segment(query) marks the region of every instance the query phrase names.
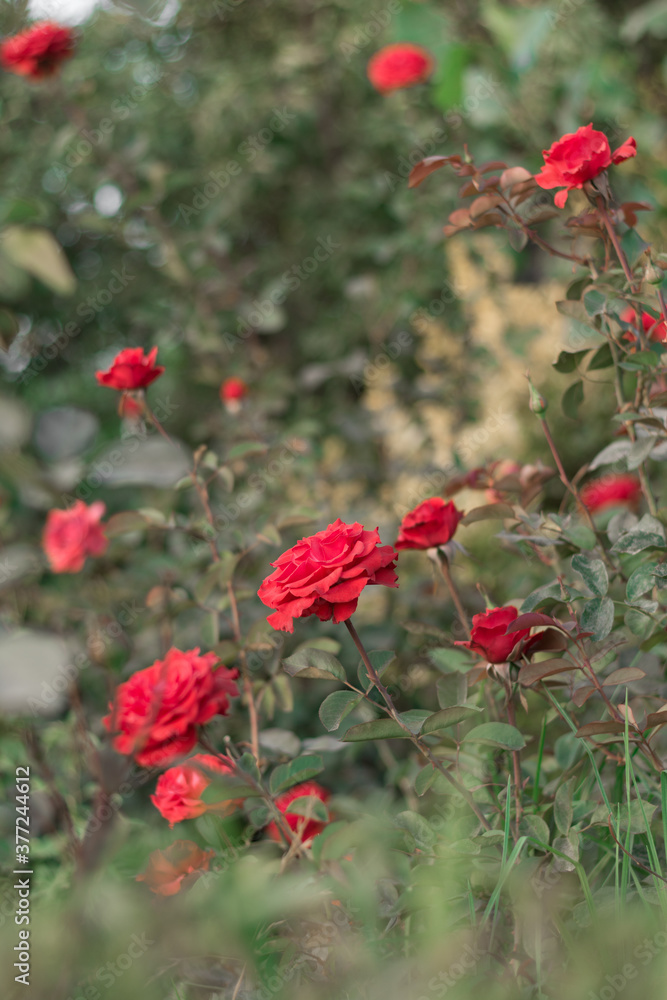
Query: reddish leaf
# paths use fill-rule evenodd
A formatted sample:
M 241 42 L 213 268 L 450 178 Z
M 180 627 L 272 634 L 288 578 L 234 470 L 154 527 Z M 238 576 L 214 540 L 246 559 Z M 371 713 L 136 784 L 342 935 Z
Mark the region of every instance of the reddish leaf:
M 529 686 L 546 677 L 565 672 L 571 671 L 577 668 L 570 662 L 563 659 L 555 658 L 524 666 L 520 669 L 519 676 L 519 682 L 525 686 Z
M 507 169 L 503 172 L 500 178 L 500 184 L 502 188 L 508 188 L 520 182 L 533 179 L 533 175 L 525 168 L 520 166 L 516 166 Z
M 409 176 L 408 183 L 409 188 L 415 187 L 422 183 L 424 179 L 432 173 L 448 164 L 457 165 L 461 163 L 461 155 L 445 156 L 434 155 L 426 158 L 415 165 L 411 171 Z
M 620 722 L 608 721 L 594 722 L 585 724 L 577 730 L 576 736 L 581 738 L 598 735 L 623 733 L 625 730 L 625 724 Z M 632 726 L 628 727 L 632 730 Z
M 497 160 L 487 161 L 477 167 L 479 173 L 487 173 L 490 171 L 503 169 L 507 167 L 507 165 L 504 161 Z
M 563 624 L 554 618 L 545 614 L 537 612 L 528 612 L 518 617 L 506 630 L 506 634 L 510 634 L 523 629 L 539 626 L 548 626 L 563 630 Z
M 502 503 L 493 503 L 474 508 L 467 512 L 460 524 L 465 526 L 480 521 L 492 519 L 515 518 L 514 508 L 508 504 Z
M 620 210 L 627 225 L 633 229 L 636 224 L 637 220 L 636 211 L 651 211 L 655 207 L 645 202 L 625 202 L 620 206 Z
M 478 190 L 473 181 L 467 180 L 460 188 L 458 194 L 460 198 L 472 196 L 476 194 Z
M 667 725 L 667 711 L 660 711 L 662 712 L 652 713 L 647 716 L 646 723 L 646 728 L 656 727 L 658 726 Z
M 498 226 L 502 226 L 506 218 L 497 211 L 488 212 L 478 217 L 474 223 L 473 228 L 478 229 L 493 225 Z
M 626 684 L 644 678 L 646 675 L 644 671 L 637 667 L 626 667 L 614 671 L 602 681 L 603 686 L 614 686 L 620 684 Z
M 449 216 L 448 222 L 452 225 L 459 227 L 467 227 L 471 225 L 470 213 L 468 208 L 460 208 L 452 212 Z
M 582 686 L 575 691 L 572 697 L 573 703 L 578 707 L 582 707 L 585 702 L 596 692 L 596 688 L 592 686 Z
M 496 209 L 502 203 L 503 199 L 498 195 L 483 195 L 472 202 L 469 208 L 470 217 L 474 220 L 488 212 L 492 209 Z

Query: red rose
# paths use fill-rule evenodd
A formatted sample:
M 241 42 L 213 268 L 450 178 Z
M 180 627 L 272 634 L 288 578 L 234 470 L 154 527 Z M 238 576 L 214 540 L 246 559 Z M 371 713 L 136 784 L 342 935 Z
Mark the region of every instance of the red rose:
M 640 480 L 635 476 L 630 474 L 609 474 L 586 484 L 580 491 L 581 501 L 590 512 L 595 513 L 614 506 L 624 505 L 634 509 L 638 508 L 642 495 Z
M 373 55 L 368 64 L 367 75 L 373 86 L 381 93 L 414 86 L 427 80 L 434 68 L 434 59 L 428 51 L 420 46 L 409 43 L 395 43 L 384 47 Z
M 143 766 L 161 765 L 191 751 L 197 742 L 197 726 L 203 725 L 216 715 L 228 715 L 230 698 L 239 695 L 234 679 L 238 676 L 238 670 L 230 670 L 221 666 L 213 670 L 218 658 L 213 652 L 199 656 L 199 648 L 184 652 L 172 647 L 165 658 L 134 674 L 118 687 L 110 713 L 102 721 L 108 731 L 114 734 L 113 745 L 120 753 L 134 755 L 136 762 Z
M 70 57 L 74 49 L 74 36 L 71 30 L 51 22 L 40 22 L 21 33 L 5 40 L 0 47 L 0 61 L 5 69 L 16 74 L 38 79 L 53 75 L 57 70 L 61 62 Z
M 667 341 L 667 324 L 664 319 L 658 318 L 643 310 L 641 319 L 644 334 L 648 336 L 651 341 L 659 342 L 663 342 Z M 636 311 L 631 307 L 629 307 L 621 313 L 620 318 L 623 322 L 637 326 L 637 316 Z M 634 342 L 638 340 L 638 336 L 627 330 L 623 337 L 624 340 Z
M 170 896 L 179 892 L 186 877 L 192 875 L 187 881 L 192 884 L 203 871 L 208 871 L 214 851 L 203 851 L 194 842 L 187 840 L 177 840 L 163 851 L 157 850 L 151 853 L 146 871 L 136 876 L 136 881 L 145 881 L 154 893 L 164 896 Z
M 544 189 L 563 187 L 555 196 L 555 205 L 561 209 L 565 206 L 569 192 L 575 189 L 581 189 L 586 182 L 593 179 L 613 164 L 617 164 L 636 155 L 636 141 L 631 137 L 612 153 L 607 137 L 601 132 L 597 131 L 590 125 L 580 127 L 575 133 L 566 134 L 543 153 L 545 164 L 535 178 L 538 185 Z
M 457 641 L 454 645 L 461 645 L 477 653 L 492 664 L 503 663 L 528 650 L 540 637 L 539 635 L 530 638 L 530 627 L 507 635 L 506 630 L 518 616 L 518 610 L 512 606 L 504 606 L 474 615 L 472 621 L 471 638 L 467 641 Z
M 180 765 L 168 769 L 158 779 L 155 793 L 151 796 L 151 800 L 163 817 L 168 820 L 171 828 L 176 823 L 199 816 L 210 810 L 226 813 L 233 811 L 239 803 L 235 800 L 225 800 L 218 804 L 210 804 L 202 801 L 201 795 L 217 774 L 229 775 L 234 773 L 233 763 L 227 757 L 224 761 L 210 754 L 197 754 Z
M 220 397 L 223 402 L 238 401 L 245 397 L 248 392 L 248 388 L 245 382 L 240 377 L 229 377 L 221 383 L 220 392 Z
M 43 536 L 43 546 L 53 573 L 75 573 L 81 571 L 88 555 L 99 556 L 105 552 L 108 542 L 100 522 L 106 508 L 104 502 L 98 501 L 88 506 L 79 499 L 72 507 L 66 510 L 53 509 L 48 514 Z
M 104 372 L 100 371 L 96 372 L 96 377 L 99 384 L 120 391 L 142 389 L 148 386 L 165 371 L 164 367 L 155 364 L 158 348 L 155 347 L 145 356 L 143 348 L 126 348 L 117 355 L 108 371 Z
M 330 797 L 330 792 L 314 781 L 308 781 L 294 786 L 276 798 L 275 805 L 284 815 L 290 830 L 299 832 L 301 841 L 304 846 L 308 846 L 312 839 L 324 829 L 325 823 L 312 819 L 308 819 L 304 816 L 297 813 L 287 811 L 290 804 L 299 798 L 309 796 L 314 797 L 326 803 Z M 267 835 L 272 839 L 280 842 L 282 838 L 276 823 L 272 821 L 266 828 Z
M 381 546 L 378 530 L 369 531 L 356 522 L 350 525 L 338 519 L 324 530 L 301 540 L 274 562 L 275 572 L 265 579 L 259 589 L 258 595 L 264 604 L 277 610 L 266 619 L 277 630 L 294 631 L 293 619 L 315 614 L 322 621 L 342 622 L 350 618 L 356 609 L 359 595 L 367 584 L 380 584 L 392 587 L 398 586 L 394 570 L 397 554 L 391 546 Z
M 446 544 L 453 536 L 459 522 L 464 516 L 456 507 L 453 501 L 447 502 L 438 496 L 424 501 L 404 517 L 401 523 L 397 542 L 395 544 L 395 549 L 426 549 Z

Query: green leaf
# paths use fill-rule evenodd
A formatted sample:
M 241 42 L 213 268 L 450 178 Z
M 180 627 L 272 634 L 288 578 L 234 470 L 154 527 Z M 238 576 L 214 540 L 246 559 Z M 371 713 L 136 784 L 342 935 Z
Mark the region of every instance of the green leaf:
M 627 469 L 631 471 L 637 469 L 649 456 L 655 446 L 661 439 L 658 435 L 648 435 L 638 439 L 633 445 L 631 450 L 627 458 Z
M 310 646 L 298 650 L 289 657 L 282 661 L 284 668 L 289 675 L 301 678 L 310 678 L 345 681 L 346 675 L 343 666 L 331 653 Z
M 397 722 L 389 718 L 383 718 L 350 727 L 340 739 L 344 742 L 354 742 L 390 738 L 410 738 Z M 431 713 L 425 710 L 412 710 L 400 714 L 400 718 L 413 734 L 418 734 L 424 721 Z
M 648 591 L 652 589 L 656 582 L 655 575 L 655 571 L 658 564 L 655 562 L 649 562 L 638 567 L 631 575 L 628 580 L 626 588 L 626 597 L 629 603 L 633 603 L 644 594 Z
M 72 294 L 76 287 L 76 279 L 62 249 L 50 232 L 46 229 L 25 227 L 17 225 L 4 229 L 2 235 L 2 251 L 12 263 L 40 280 L 55 293 L 68 296 Z
M 560 373 L 568 374 L 575 371 L 580 361 L 588 354 L 590 349 L 585 349 L 579 351 L 571 352 L 565 351 L 561 351 L 557 360 L 553 365 L 554 369 Z
M 307 795 L 296 797 L 288 806 L 285 811 L 289 813 L 326 823 L 329 821 L 329 814 L 326 805 L 319 799 L 315 796 Z
M 559 786 L 556 792 L 554 803 L 554 818 L 557 829 L 564 835 L 567 835 L 572 824 L 573 813 L 572 798 L 575 784 L 577 780 L 576 776 L 568 781 Z
M 606 296 L 596 289 L 592 289 L 583 295 L 583 301 L 585 309 L 588 315 L 592 317 L 604 313 L 606 304 Z
M 472 706 L 452 706 L 441 710 L 428 717 L 424 722 L 420 732 L 422 736 L 448 727 L 456 724 L 474 715 L 479 713 L 482 709 Z
M 433 784 L 439 772 L 431 764 L 427 764 L 418 773 L 415 780 L 415 792 L 420 797 L 424 795 Z
M 145 530 L 148 526 L 146 519 L 136 511 L 124 511 L 110 517 L 104 526 L 106 535 L 110 538 L 138 530 Z
M 577 554 L 572 557 L 571 563 L 572 569 L 579 573 L 582 577 L 585 583 L 595 596 L 600 597 L 604 597 L 607 593 L 609 582 L 607 570 L 604 563 L 601 559 L 589 559 L 581 554 Z
M 417 846 L 421 849 L 430 850 L 437 839 L 437 835 L 426 819 L 416 812 L 407 810 L 400 813 L 393 819 L 396 826 L 410 834 L 413 838 Z
M 521 750 L 526 744 L 524 737 L 517 728 L 506 723 L 490 722 L 474 727 L 464 738 L 464 742 L 477 742 L 510 750 Z
M 331 732 L 337 729 L 343 719 L 361 699 L 355 692 L 349 691 L 336 691 L 327 696 L 320 706 L 319 711 L 319 717 L 323 725 L 327 731 Z
M 584 397 L 583 382 L 580 380 L 571 385 L 563 395 L 561 403 L 563 411 L 570 419 L 578 420 L 578 407 L 583 401 Z
M 587 367 L 587 372 L 605 369 L 613 366 L 614 362 L 613 356 L 609 344 L 603 344 L 595 353 Z
M 605 638 L 612 631 L 614 619 L 614 603 L 609 597 L 598 597 L 585 603 L 582 612 L 580 622 L 582 630 L 593 633 L 591 638 L 594 642 L 598 642 Z
M 444 673 L 456 672 L 461 673 L 470 670 L 472 663 L 470 654 L 462 650 L 445 647 L 438 647 L 428 651 L 427 656 L 431 663 L 439 670 Z
M 271 793 L 274 796 L 298 783 L 308 780 L 321 772 L 325 768 L 322 759 L 319 755 L 311 755 L 298 758 L 275 768 L 271 775 L 269 784 Z
M 438 62 L 438 68 L 433 81 L 433 87 L 432 98 L 435 104 L 444 111 L 448 110 L 461 102 L 462 98 L 462 82 L 463 72 L 469 57 L 470 50 L 468 46 L 459 44 L 447 45 Z
M 647 514 L 638 522 L 632 530 L 622 535 L 611 548 L 611 553 L 635 554 L 647 548 L 665 548 L 665 529 L 659 520 Z
M 560 583 L 554 583 L 542 586 L 531 592 L 523 602 L 520 608 L 520 613 L 525 613 L 533 610 L 546 603 L 551 603 L 555 602 L 560 603 L 569 598 L 572 594 L 572 590 L 566 586 L 561 587 Z

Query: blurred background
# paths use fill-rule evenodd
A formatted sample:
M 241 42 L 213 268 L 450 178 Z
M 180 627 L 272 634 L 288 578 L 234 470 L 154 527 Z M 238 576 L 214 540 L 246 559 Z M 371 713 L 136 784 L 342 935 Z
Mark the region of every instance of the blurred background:
M 263 635 L 264 610 L 254 594 L 272 559 L 298 538 L 339 517 L 379 526 L 383 542 L 393 542 L 401 515 L 452 477 L 489 461 L 550 462 L 527 408 L 526 369 L 551 402 L 550 419 L 571 474 L 607 443 L 614 398 L 607 371 L 597 372 L 575 420 L 559 406 L 569 378 L 550 368 L 577 325 L 554 308 L 574 276 L 570 265 L 493 229 L 445 240 L 441 229 L 457 203 L 458 179 L 444 169 L 413 191 L 406 184 L 411 166 L 424 156 L 471 151 L 477 161 L 501 159 L 536 172 L 551 142 L 590 121 L 616 146 L 633 134 L 640 153 L 612 175 L 617 200 L 652 202 L 637 226 L 644 240 L 664 250 L 667 178 L 667 3 L 573 0 L 498 2 L 494 0 L 220 0 L 18 2 L 0 4 L 0 33 L 11 36 L 37 17 L 75 26 L 78 50 L 57 78 L 36 84 L 4 72 L 0 82 L 0 596 L 0 700 L 8 787 L 25 752 L 11 719 L 22 714 L 50 719 L 43 750 L 57 760 L 76 821 L 84 824 L 91 781 L 73 719 L 49 684 L 69 658 L 84 649 L 92 667 L 81 675 L 81 697 L 98 739 L 111 675 L 123 678 L 158 655 L 168 630 L 158 584 L 181 601 L 206 560 L 206 548 L 158 530 L 174 508 L 184 516 L 196 509 L 196 497 L 172 490 L 187 474 L 193 448 L 205 443 L 218 476 L 213 507 L 228 548 L 256 546 L 244 565 L 243 622 Z M 157 920 L 215 950 L 220 943 L 209 916 L 231 936 L 240 961 L 259 946 L 252 934 L 284 913 L 286 895 L 266 893 L 261 862 L 227 871 L 224 895 L 193 889 L 177 918 L 157 916 L 133 895 L 137 933 Z M 112 880 L 87 883 L 69 938 L 78 962 L 89 932 L 92 965 L 123 951 L 128 885 L 156 843 L 158 823 L 144 787 L 128 802 Z M 108 513 L 146 509 L 156 530 L 116 544 L 82 578 L 45 575 L 39 540 L 47 511 L 77 499 L 105 501 Z M 408 689 L 416 707 L 430 676 L 418 654 L 422 638 L 398 624 L 416 616 L 450 629 L 453 612 L 417 554 L 401 559 L 402 588 L 365 593 L 358 618 L 371 647 L 397 648 L 412 671 Z M 481 580 L 497 604 L 515 600 L 543 581 L 539 561 L 519 558 L 507 576 L 507 555 L 486 523 L 462 529 L 461 587 L 469 607 L 484 607 L 474 585 Z M 149 391 L 153 408 L 175 443 L 174 447 L 117 416 L 117 395 L 98 386 L 94 376 L 125 346 L 157 347 L 166 373 Z M 61 862 L 64 838 L 45 798 L 42 833 L 34 849 L 44 860 L 41 887 L 52 949 L 36 977 L 35 995 L 79 996 L 57 957 L 64 944 L 52 917 L 69 877 Z M 429 84 L 383 96 L 370 87 L 365 66 L 379 46 L 407 40 L 430 48 L 438 67 Z M 374 753 L 346 748 L 328 754 L 329 784 L 340 789 L 348 819 L 359 809 L 346 794 L 367 795 L 372 840 L 392 790 L 378 788 Z M 146 969 L 94 985 L 101 995 L 232 996 L 238 967 L 202 985 L 202 969 L 168 976 L 159 962 L 160 977 L 148 988 Z M 278 682 L 266 696 L 267 725 L 309 741 L 325 738 L 316 713 L 320 694 L 299 689 L 297 700 Z M 195 609 L 178 621 L 172 641 L 207 647 L 213 642 Z M 229 375 L 241 377 L 250 389 L 238 414 L 222 406 L 218 387 Z M 351 982 L 378 974 L 376 965 L 351 949 Z M 378 881 L 374 869 L 359 887 L 359 922 Z M 338 634 L 308 619 L 297 638 Z M 187 955 L 192 942 L 167 940 L 163 954 Z M 431 944 L 448 926 L 445 914 L 423 932 Z M 392 995 L 393 985 L 380 979 L 362 995 Z M 118 636 L 108 629 L 127 605 L 130 617 Z M 560 218 L 543 226 L 556 244 L 563 239 Z M 102 908 L 108 922 L 89 926 L 81 916 Z M 401 783 L 401 762 L 389 762 L 390 782 Z M 560 486 L 549 483 L 546 503 L 559 504 Z M 462 493 L 459 507 L 484 502 L 480 495 Z M 62 969 L 49 994 L 50 963 Z M 234 899 L 233 919 L 225 913 L 224 898 Z M 396 901 L 387 881 L 387 913 Z

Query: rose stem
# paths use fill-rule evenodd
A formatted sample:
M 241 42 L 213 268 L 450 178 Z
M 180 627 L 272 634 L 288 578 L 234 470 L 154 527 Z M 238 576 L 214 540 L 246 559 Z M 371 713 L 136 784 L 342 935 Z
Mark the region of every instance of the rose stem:
M 521 794 L 522 789 L 521 766 L 521 755 L 520 750 L 512 750 L 515 792 L 515 813 L 516 835 L 518 840 L 519 832 L 519 826 L 522 813 Z M 516 728 L 516 717 L 514 704 L 511 691 L 508 697 L 506 709 L 508 721 L 510 725 Z
M 248 707 L 251 731 L 251 748 L 254 758 L 259 761 L 258 720 L 258 716 L 251 679 L 249 674 L 245 650 L 239 650 L 244 693 Z M 198 452 L 194 458 L 193 468 L 189 473 L 201 501 L 207 520 L 215 531 L 215 521 L 211 508 L 206 487 L 200 483 L 197 476 Z M 228 584 L 228 590 L 235 642 L 240 643 L 242 638 L 237 603 L 231 579 Z M 149 408 L 147 406 L 147 411 L 151 420 L 164 437 L 173 444 L 173 441 Z M 208 539 L 214 563 L 221 560 L 214 539 Z
M 490 831 L 491 827 L 470 793 L 433 754 L 429 747 L 425 744 L 414 734 L 410 730 L 401 719 L 393 703 L 392 699 L 372 664 L 352 622 L 349 618 L 344 622 L 359 653 L 366 668 L 369 677 L 384 700 L 392 718 L 404 731 L 410 740 L 437 770 L 439 770 L 465 800 L 485 829 Z
M 438 552 L 437 557 L 437 562 L 454 604 L 459 618 L 469 638 L 471 629 L 470 622 L 464 608 L 457 588 L 452 577 L 447 557 Z
M 597 207 L 604 224 L 615 250 L 622 268 L 633 292 L 635 291 L 634 284 L 634 277 L 630 268 L 626 257 L 622 249 L 616 232 L 605 208 L 603 199 L 600 195 L 596 200 Z

